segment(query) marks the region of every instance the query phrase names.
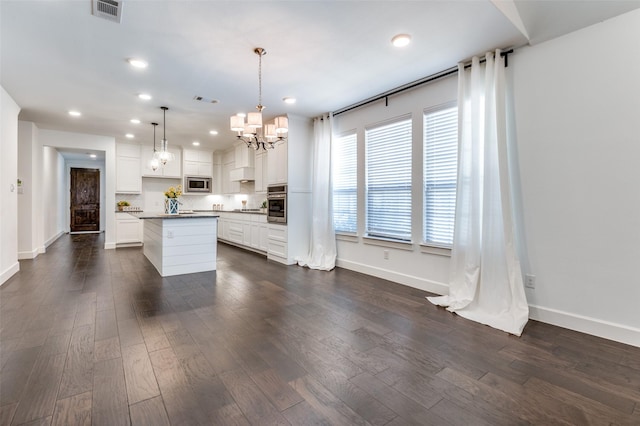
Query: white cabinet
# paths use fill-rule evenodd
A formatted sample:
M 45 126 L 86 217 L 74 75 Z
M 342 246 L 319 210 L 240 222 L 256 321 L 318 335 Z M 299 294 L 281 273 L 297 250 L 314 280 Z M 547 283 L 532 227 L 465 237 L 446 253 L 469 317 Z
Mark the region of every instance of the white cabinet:
M 276 258 L 273 260 L 278 260 L 282 262 L 287 259 L 288 251 L 288 232 L 286 225 L 269 225 L 267 239 L 267 254 L 269 259 Z
M 268 156 L 267 167 L 267 184 L 283 184 L 287 183 L 288 175 L 288 141 L 283 143 L 279 143 L 274 149 L 268 151 L 267 158 Z
M 266 193 L 267 187 L 268 175 L 267 177 L 268 163 L 267 158 L 268 154 L 264 150 L 256 151 L 255 158 L 255 171 L 254 175 L 255 179 L 255 193 Z
M 118 213 L 116 215 L 116 244 L 129 245 L 138 245 L 142 244 L 143 238 L 143 229 L 141 220 L 127 213 Z
M 254 167 L 254 154 L 255 150 L 251 148 L 247 147 L 246 143 L 236 144 L 235 151 L 235 168 L 250 167 L 250 168 Z
M 177 178 L 182 178 L 182 158 L 181 149 L 169 147 L 168 151 L 174 155 L 174 159 L 159 167 L 154 171 L 151 167 L 151 162 L 153 158 L 153 146 L 144 146 L 142 149 L 141 173 L 143 177 Z
M 213 157 L 213 153 L 210 151 L 186 150 L 183 150 L 183 172 L 184 176 L 194 176 L 213 177 L 213 165 L 212 161 Z
M 222 156 L 216 152 L 213 156 L 213 161 L 212 184 L 212 194 L 223 194 L 222 183 Z
M 266 215 L 262 214 L 224 212 L 220 214 L 219 222 L 221 231 L 217 237 L 221 240 L 231 243 L 240 247 L 263 253 L 267 253 L 268 243 L 268 227 Z
M 142 183 L 140 171 L 141 157 L 140 146 L 129 144 L 117 144 L 116 149 L 116 193 L 141 193 L 142 189 Z
M 235 150 L 231 150 L 224 153 L 222 160 L 223 160 L 222 171 L 222 192 L 225 194 L 235 194 L 240 193 L 240 181 L 231 181 L 231 172 L 235 167 Z

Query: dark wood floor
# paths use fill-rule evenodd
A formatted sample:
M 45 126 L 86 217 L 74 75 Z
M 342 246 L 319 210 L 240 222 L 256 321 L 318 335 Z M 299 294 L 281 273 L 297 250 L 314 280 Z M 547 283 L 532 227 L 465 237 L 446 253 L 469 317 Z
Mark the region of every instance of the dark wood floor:
M 0 424 L 191 425 L 281 424 L 464 425 L 640 424 L 640 349 L 531 321 L 520 339 L 465 320 L 427 303 L 424 292 L 342 269 L 327 273 L 280 265 L 233 247 L 219 245 L 218 271 L 162 279 L 137 248 L 104 250 L 102 235 L 64 236 L 35 260 L 21 262 L 21 272 L 0 288 Z

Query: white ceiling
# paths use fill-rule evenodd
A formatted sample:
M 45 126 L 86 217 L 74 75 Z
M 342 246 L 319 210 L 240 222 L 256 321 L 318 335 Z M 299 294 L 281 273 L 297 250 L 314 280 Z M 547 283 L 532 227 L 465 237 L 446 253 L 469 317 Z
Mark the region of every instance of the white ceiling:
M 162 131 L 162 105 L 168 106 L 166 135 L 170 145 L 190 146 L 193 140 L 201 142 L 200 149 L 222 149 L 234 142 L 234 134 L 228 130 L 230 114 L 251 111 L 258 101 L 257 58 L 252 49 L 263 46 L 268 53 L 263 59 L 263 102 L 267 119 L 287 112 L 311 117 L 338 109 L 425 76 L 441 71 L 484 51 L 538 43 L 640 7 L 640 0 L 542 1 L 503 0 L 397 1 L 257 1 L 123 0 L 122 22 L 118 24 L 91 15 L 91 0 L 58 1 L 0 0 L 0 83 L 21 107 L 20 119 L 35 122 L 40 128 L 112 136 L 126 142 L 125 133 L 135 133 L 133 141 L 151 145 L 153 138 L 152 120 L 158 122 L 158 142 Z M 412 43 L 403 49 L 394 48 L 389 41 L 397 33 L 411 33 Z M 125 60 L 133 57 L 146 59 L 150 66 L 144 70 L 132 69 Z M 151 101 L 141 101 L 135 96 L 144 91 L 154 96 Z M 194 101 L 196 95 L 220 101 L 215 104 Z M 284 96 L 296 97 L 296 105 L 283 104 Z M 78 119 L 66 114 L 71 108 L 83 112 Z M 143 124 L 130 124 L 130 118 L 139 118 Z M 219 130 L 218 136 L 210 136 L 209 130 Z

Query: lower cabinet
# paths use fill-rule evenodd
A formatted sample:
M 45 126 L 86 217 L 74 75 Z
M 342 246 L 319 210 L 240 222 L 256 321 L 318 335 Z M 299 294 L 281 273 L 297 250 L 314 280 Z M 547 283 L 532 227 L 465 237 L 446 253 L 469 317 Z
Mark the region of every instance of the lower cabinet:
M 265 214 L 221 212 L 219 219 L 219 227 L 221 231 L 218 236 L 220 240 L 255 251 L 267 253 L 267 244 L 268 226 Z
M 116 244 L 123 245 L 141 245 L 143 241 L 143 229 L 141 220 L 127 213 L 122 213 L 118 212 L 116 215 Z
M 287 225 L 267 223 L 266 215 L 262 214 L 221 212 L 218 222 L 219 224 L 219 230 L 218 239 L 225 242 L 253 251 L 261 253 L 266 253 L 268 259 L 287 264 L 288 256 L 288 232 Z

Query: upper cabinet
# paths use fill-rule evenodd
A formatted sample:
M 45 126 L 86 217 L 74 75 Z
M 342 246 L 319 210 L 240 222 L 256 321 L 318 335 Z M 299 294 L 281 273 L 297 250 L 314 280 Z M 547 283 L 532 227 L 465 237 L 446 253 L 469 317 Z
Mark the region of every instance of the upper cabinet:
M 278 144 L 275 148 L 267 151 L 267 185 L 278 184 L 286 184 L 288 179 L 288 141 Z
M 175 178 L 182 178 L 182 157 L 181 150 L 178 148 L 169 147 L 169 152 L 174 155 L 174 159 L 168 162 L 163 166 L 158 167 L 155 171 L 151 168 L 151 161 L 153 158 L 153 146 L 143 146 L 141 159 L 142 159 L 140 171 L 143 177 Z
M 235 168 L 254 168 L 254 149 L 250 148 L 244 143 L 238 143 L 235 148 Z
M 141 150 L 139 145 L 127 144 L 116 144 L 116 193 L 141 193 L 142 189 L 142 182 L 140 173 L 141 155 Z
M 213 153 L 210 151 L 188 150 L 186 148 L 183 152 L 183 172 L 184 176 L 190 176 L 213 177 Z
M 255 193 L 266 193 L 267 189 L 267 172 L 268 168 L 267 159 L 267 153 L 262 149 L 255 152 Z

